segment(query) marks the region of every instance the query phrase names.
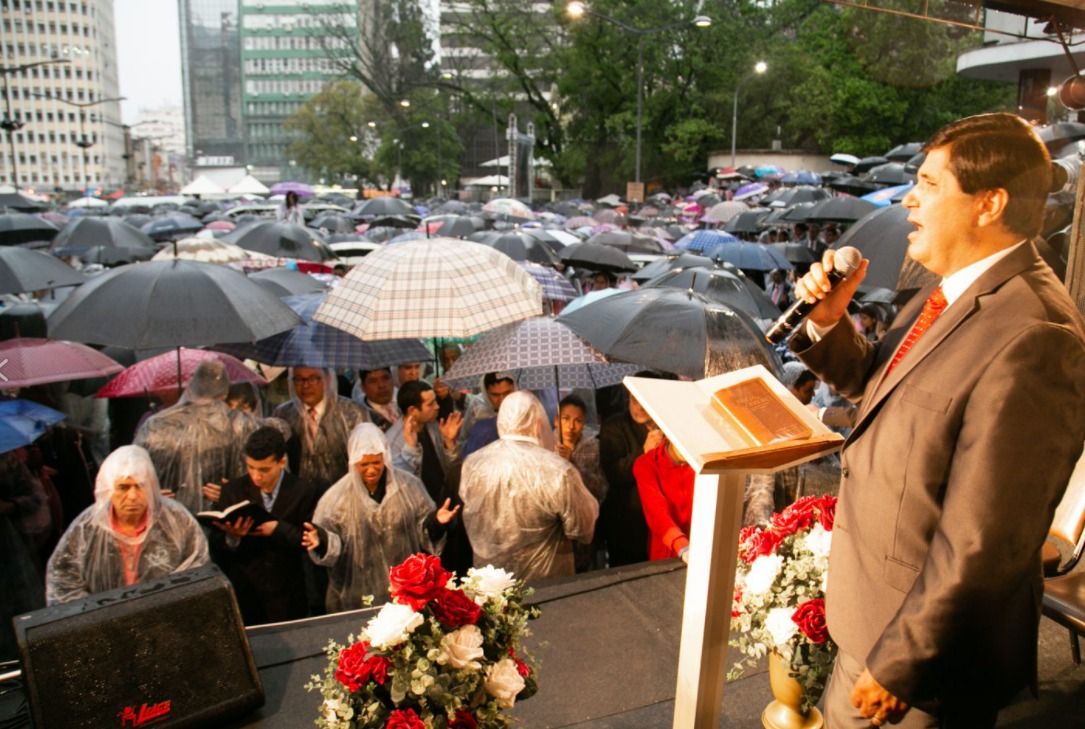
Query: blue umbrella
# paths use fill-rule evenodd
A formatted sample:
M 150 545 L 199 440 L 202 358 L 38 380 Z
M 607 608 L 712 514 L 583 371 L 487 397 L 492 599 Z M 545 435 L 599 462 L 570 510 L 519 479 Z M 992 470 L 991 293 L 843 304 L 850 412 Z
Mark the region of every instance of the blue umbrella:
M 898 186 L 883 188 L 863 196 L 859 198 L 871 203 L 880 208 L 887 207 L 894 203 L 894 198 L 901 197 L 915 185 L 912 181 Z
M 202 229 L 204 224 L 199 220 L 187 213 L 175 213 L 154 218 L 142 226 L 141 230 L 153 239 L 158 240 L 163 240 L 178 236 L 194 233 Z
M 809 171 L 803 170 L 801 171 L 789 172 L 780 178 L 781 184 L 802 185 L 820 185 L 822 181 L 821 176 Z
M 675 248 L 701 253 L 711 249 L 720 244 L 738 242 L 737 238 L 729 233 L 718 230 L 696 230 L 682 237 L 675 244 Z
M 740 269 L 767 271 L 775 269 L 788 270 L 794 266 L 778 251 L 768 246 L 757 243 L 739 242 L 717 246 L 709 255 L 718 260 L 730 263 Z
M 364 341 L 342 330 L 313 321 L 313 316 L 325 298 L 325 294 L 304 294 L 282 298 L 284 302 L 306 322 L 290 330 L 252 343 L 225 345 L 215 348 L 239 358 L 247 358 L 275 366 L 300 366 L 318 368 L 340 368 L 375 369 L 405 362 L 422 361 L 432 359 L 430 352 L 418 339 L 403 339 Z
M 16 399 L 0 401 L 0 453 L 7 452 L 32 443 L 44 434 L 50 426 L 64 419 L 64 414 L 52 409 L 27 400 Z
M 614 288 L 607 288 L 605 289 L 595 290 L 574 299 L 565 306 L 562 311 L 563 314 L 570 313 L 586 305 L 607 297 L 617 294 L 622 293 L 622 290 Z

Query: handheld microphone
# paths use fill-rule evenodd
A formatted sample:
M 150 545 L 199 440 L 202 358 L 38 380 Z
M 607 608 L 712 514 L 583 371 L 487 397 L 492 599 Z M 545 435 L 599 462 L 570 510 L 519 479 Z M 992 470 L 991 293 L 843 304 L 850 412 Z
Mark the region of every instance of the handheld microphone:
M 767 340 L 771 344 L 778 344 L 788 338 L 819 302 L 809 303 L 804 300 L 799 300 L 787 309 L 775 322 L 765 335 Z M 840 281 L 849 276 L 858 268 L 862 261 L 862 255 L 858 249 L 850 246 L 845 246 L 835 251 L 834 270 L 827 274 L 828 278 L 834 287 Z

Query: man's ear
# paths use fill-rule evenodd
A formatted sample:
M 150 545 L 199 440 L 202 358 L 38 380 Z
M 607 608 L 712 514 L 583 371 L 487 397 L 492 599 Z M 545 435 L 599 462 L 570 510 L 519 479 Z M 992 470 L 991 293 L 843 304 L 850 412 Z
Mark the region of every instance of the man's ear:
M 1002 221 L 1010 198 L 1009 194 L 1003 187 L 978 192 L 976 196 L 977 214 L 977 225 L 984 227 L 994 225 Z

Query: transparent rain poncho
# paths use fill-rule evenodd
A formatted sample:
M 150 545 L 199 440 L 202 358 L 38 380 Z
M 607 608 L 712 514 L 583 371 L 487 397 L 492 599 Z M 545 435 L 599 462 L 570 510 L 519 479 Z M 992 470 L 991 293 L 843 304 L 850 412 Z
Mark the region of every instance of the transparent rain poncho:
M 100 467 L 95 486 L 95 502 L 75 519 L 61 538 L 47 565 L 46 596 L 48 604 L 63 603 L 133 583 L 126 576 L 126 559 L 135 583 L 158 578 L 173 573 L 202 566 L 208 562 L 208 545 L 198 522 L 186 509 L 171 499 L 161 496 L 155 470 L 147 451 L 137 446 L 122 446 L 109 455 Z M 115 527 L 111 499 L 116 481 L 128 478 L 137 480 L 146 499 L 145 529 L 137 536 L 125 536 Z
M 324 411 L 318 423 L 316 438 L 312 438 L 306 425 L 306 406 L 299 397 L 294 382 L 295 369 L 291 368 L 288 374 L 290 400 L 275 408 L 274 416 L 287 422 L 301 444 L 296 475 L 312 484 L 321 494 L 347 473 L 349 466 L 347 456 L 349 435 L 358 424 L 368 422 L 368 416 L 363 408 L 349 399 L 337 395 L 337 380 L 333 370 L 324 370 Z
M 349 442 L 349 462 L 354 465 L 368 455 L 381 454 L 384 462 L 385 495 L 380 504 L 371 496 L 361 477 L 353 467 L 322 496 L 316 507 L 313 523 L 325 529 L 327 545 L 323 557 L 312 550 L 308 552 L 315 563 L 328 568 L 329 576 L 326 603 L 328 613 L 361 608 L 363 596 L 374 595 L 379 602 L 387 598 L 389 569 L 420 550 L 437 555 L 444 540 L 432 541 L 425 524 L 436 508 L 419 479 L 404 471 L 395 469 L 386 438 L 374 424 L 362 423 L 351 431 Z
M 174 492 L 176 501 L 195 513 L 211 507 L 203 496 L 202 488 L 205 483 L 218 483 L 236 478 L 244 473 L 243 446 L 248 436 L 259 427 L 259 421 L 247 413 L 230 409 L 225 400 L 230 385 L 223 365 L 217 361 L 208 361 L 200 364 L 178 403 L 147 419 L 137 433 L 133 443 L 146 449 L 150 455 L 163 488 Z
M 464 463 L 460 491 L 464 503 L 463 518 L 474 552 L 474 565 L 479 566 L 490 564 L 513 572 L 522 580 L 574 574 L 573 541 L 591 542 L 599 507 L 597 501 L 583 484 L 575 467 L 553 452 L 554 440 L 542 405 L 531 393 L 521 391 L 509 395 L 503 402 L 497 417 L 499 440 L 472 454 Z

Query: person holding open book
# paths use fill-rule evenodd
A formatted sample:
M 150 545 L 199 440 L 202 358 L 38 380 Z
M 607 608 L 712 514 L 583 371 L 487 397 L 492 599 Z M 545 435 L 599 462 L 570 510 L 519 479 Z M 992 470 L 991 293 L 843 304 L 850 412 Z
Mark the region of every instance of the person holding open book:
M 1085 439 L 1085 325 L 1066 290 L 1029 240 L 1039 232 L 1053 175 L 1047 149 L 1028 122 L 1010 113 L 966 117 L 943 128 L 928 142 L 916 185 L 903 200 L 912 226 L 907 254 L 941 279 L 915 296 L 878 343 L 865 339 L 847 319 L 846 308 L 866 273 L 866 262 L 834 289 L 827 276 L 836 263 L 832 250 L 797 284 L 796 295 L 816 305 L 790 345 L 822 379 L 861 405 L 841 454 L 842 480 L 835 518 L 827 592 L 827 625 L 840 650 L 824 702 L 830 727 L 857 727 L 900 722 L 904 727 L 994 727 L 999 710 L 1027 686 L 1035 687 L 1041 594 L 1041 546 Z

